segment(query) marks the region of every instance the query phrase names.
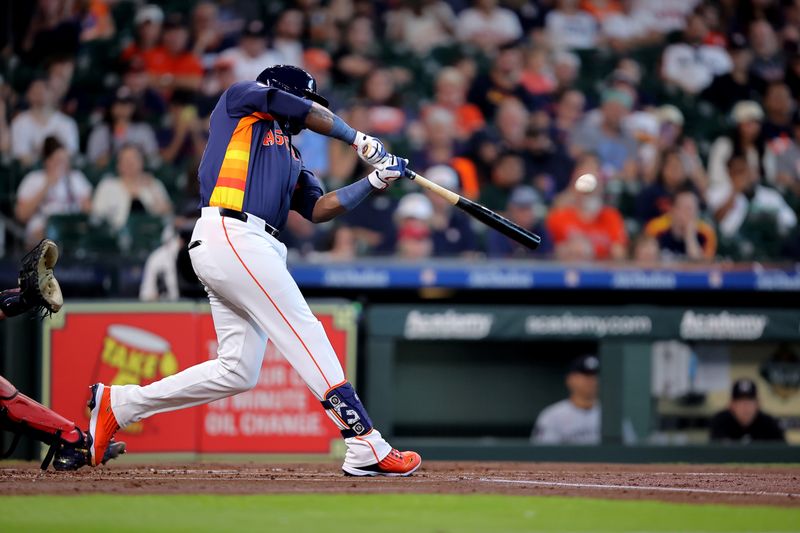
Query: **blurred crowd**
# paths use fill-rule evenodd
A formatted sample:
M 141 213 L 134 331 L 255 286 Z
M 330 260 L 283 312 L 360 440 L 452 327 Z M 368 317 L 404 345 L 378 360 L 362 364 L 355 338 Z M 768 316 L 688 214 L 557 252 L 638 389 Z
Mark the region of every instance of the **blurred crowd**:
M 6 249 L 28 245 L 46 234 L 85 251 L 113 254 L 176 244 L 198 210 L 196 171 L 206 142 L 209 115 L 220 94 L 235 81 L 253 79 L 267 66 L 280 63 L 302 66 L 317 78 L 321 92 L 354 128 L 376 135 L 426 177 L 502 213 L 520 225 L 544 235 L 544 245 L 534 253 L 471 220 L 445 202 L 407 181 L 373 196 L 358 209 L 332 223 L 318 226 L 292 215 L 281 237 L 294 255 L 312 261 L 344 261 L 366 256 L 393 255 L 413 261 L 430 257 L 553 258 L 563 261 L 628 260 L 647 267 L 669 262 L 790 261 L 800 257 L 797 215 L 800 209 L 800 0 L 384 0 L 215 1 L 34 0 L 1 3 L 9 22 L 0 29 L 0 198 Z M 349 146 L 306 131 L 292 141 L 329 190 L 350 183 L 368 173 Z M 584 173 L 596 174 L 600 185 L 590 193 L 577 192 L 571 184 Z M 150 218 L 167 228 L 155 237 L 139 239 L 139 230 L 154 232 Z

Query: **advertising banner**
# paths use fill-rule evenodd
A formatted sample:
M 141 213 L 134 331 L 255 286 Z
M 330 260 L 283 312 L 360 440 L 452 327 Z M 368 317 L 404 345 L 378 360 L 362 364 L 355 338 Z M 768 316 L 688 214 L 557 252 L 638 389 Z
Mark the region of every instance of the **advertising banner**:
M 189 304 L 130 304 L 70 304 L 65 310 L 46 321 L 43 330 L 43 392 L 45 403 L 83 427 L 88 426 L 88 386 L 98 381 L 112 385 L 136 384 L 146 385 L 216 356 L 216 337 L 208 305 Z M 186 453 L 303 453 L 326 454 L 339 436 L 338 430 L 327 418 L 319 403 L 274 345 L 268 343 L 258 384 L 251 391 L 203 406 L 160 414 L 133 424 L 118 433 L 118 440 L 125 440 L 131 453 L 181 452 Z M 326 331 L 347 375 L 352 379 L 355 373 L 356 309 L 351 303 L 311 305 Z
M 609 307 L 573 307 L 481 306 L 461 305 L 452 307 L 434 306 L 383 305 L 371 307 L 367 315 L 370 335 L 374 336 L 402 338 L 410 340 L 483 339 L 511 339 L 596 340 L 612 338 L 649 340 L 662 339 L 678 339 L 688 341 L 721 341 L 800 340 L 800 311 L 792 309 L 725 308 L 678 308 L 637 305 Z

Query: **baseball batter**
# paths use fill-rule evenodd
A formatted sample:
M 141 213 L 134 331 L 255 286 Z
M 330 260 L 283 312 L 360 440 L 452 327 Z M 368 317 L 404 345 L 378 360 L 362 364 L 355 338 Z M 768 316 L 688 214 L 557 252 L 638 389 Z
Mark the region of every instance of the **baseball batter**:
M 328 109 L 328 101 L 316 92 L 316 80 L 302 69 L 281 65 L 265 69 L 256 81 L 235 83 L 221 96 L 211 116 L 209 141 L 199 168 L 202 214 L 196 225 L 189 246 L 193 268 L 207 290 L 218 341 L 218 357 L 146 386 L 106 386 L 100 383 L 92 385 L 90 425 L 92 464 L 97 465 L 116 430 L 158 413 L 199 405 L 249 390 L 257 384 L 267 341 L 272 341 L 300 375 L 341 432 L 348 448 L 342 469 L 349 476 L 407 476 L 421 465 L 419 453 L 395 451 L 374 427 L 355 390 L 347 380 L 320 322 L 314 317 L 286 266 L 286 248 L 277 238 L 291 208 L 317 224 L 353 209 L 376 189 L 383 189 L 404 174 L 406 161 L 387 153 L 379 140 L 355 130 Z M 303 164 L 300 153 L 292 146 L 292 136 L 304 128 L 352 144 L 361 159 L 376 168 L 366 178 L 324 195 L 320 182 Z

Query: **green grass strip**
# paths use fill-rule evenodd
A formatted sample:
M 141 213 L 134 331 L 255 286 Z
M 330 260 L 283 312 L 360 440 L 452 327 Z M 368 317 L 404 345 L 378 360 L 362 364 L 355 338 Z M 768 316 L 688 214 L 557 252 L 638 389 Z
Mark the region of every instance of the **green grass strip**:
M 800 509 L 765 507 L 742 507 L 578 498 L 487 495 L 359 494 L 233 495 L 114 495 L 94 494 L 75 496 L 0 496 L 0 528 L 2 532 L 101 532 L 110 533 L 166 531 L 170 532 L 285 531 L 294 533 L 339 531 L 349 533 L 367 532 L 371 533 L 558 532 L 779 532 L 800 531 Z

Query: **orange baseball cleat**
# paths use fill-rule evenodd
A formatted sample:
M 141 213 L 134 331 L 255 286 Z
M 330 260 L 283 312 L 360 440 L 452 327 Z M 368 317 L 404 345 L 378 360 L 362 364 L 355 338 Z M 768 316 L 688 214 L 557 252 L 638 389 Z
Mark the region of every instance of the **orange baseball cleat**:
M 101 383 L 96 383 L 91 388 L 91 398 L 88 403 L 91 413 L 89 431 L 88 430 L 91 440 L 90 450 L 91 458 L 91 466 L 96 466 L 102 463 L 105 451 L 107 448 L 119 426 L 111 408 L 111 389 Z
M 378 463 L 363 467 L 342 466 L 344 473 L 349 476 L 381 476 L 400 477 L 409 476 L 421 466 L 421 457 L 417 452 L 409 451 L 401 452 L 393 448 L 390 453 L 382 460 Z

